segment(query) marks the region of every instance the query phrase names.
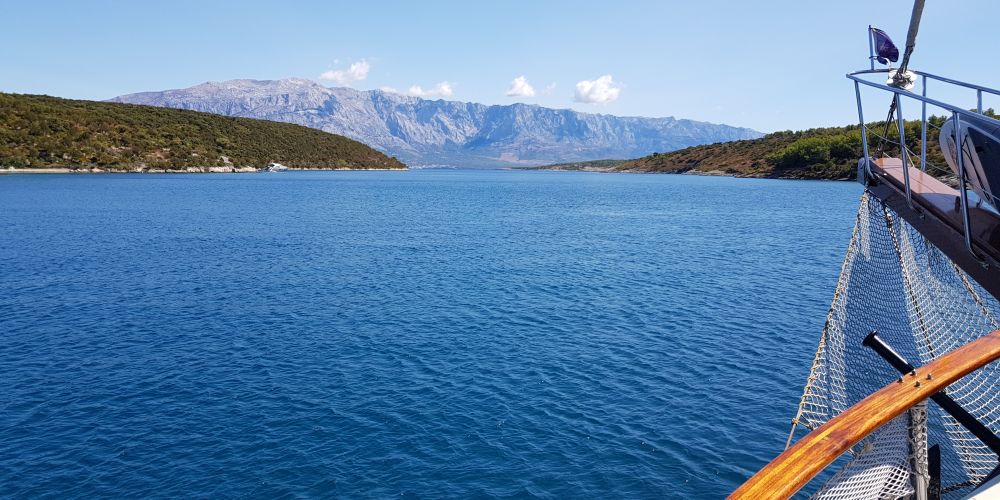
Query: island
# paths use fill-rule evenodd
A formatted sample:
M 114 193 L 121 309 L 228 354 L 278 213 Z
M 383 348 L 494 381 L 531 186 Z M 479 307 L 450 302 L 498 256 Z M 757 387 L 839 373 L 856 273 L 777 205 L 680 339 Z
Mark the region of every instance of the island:
M 294 169 L 406 169 L 405 164 L 355 140 L 299 125 L 255 119 L 228 117 L 201 112 L 140 105 L 65 99 L 49 96 L 0 93 L 0 171 L 100 172 L 106 171 L 155 172 L 237 172 L 258 171 L 273 163 L 280 163 Z
M 670 152 L 658 153 L 635 159 L 564 163 L 531 168 L 546 170 L 568 170 L 602 172 L 661 173 L 678 173 L 743 177 L 802 179 L 851 180 L 856 178 L 858 160 L 863 156 L 860 125 L 840 127 L 818 128 L 801 131 L 784 131 L 768 134 L 759 139 L 741 140 L 690 147 Z M 927 138 L 928 169 L 937 169 L 942 176 L 949 177 L 951 173 L 940 150 L 937 130 L 944 123 L 945 117 L 933 116 L 928 119 L 930 125 Z M 920 152 L 920 121 L 907 121 L 905 133 L 908 150 Z M 877 136 L 886 132 L 885 122 L 868 123 L 871 154 L 876 156 Z M 892 141 L 899 142 L 894 123 L 890 125 L 887 136 Z M 985 111 L 986 116 L 996 116 L 993 109 Z M 889 144 L 886 151 L 891 151 L 894 145 Z

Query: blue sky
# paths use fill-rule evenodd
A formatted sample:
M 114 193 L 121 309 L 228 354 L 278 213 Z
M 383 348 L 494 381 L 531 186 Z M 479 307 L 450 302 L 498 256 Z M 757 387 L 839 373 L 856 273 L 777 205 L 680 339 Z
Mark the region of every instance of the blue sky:
M 0 56 L 0 91 L 45 94 L 84 99 L 104 99 L 125 93 L 186 87 L 204 82 L 239 78 L 272 79 L 303 76 L 331 86 L 345 84 L 360 89 L 388 88 L 437 98 L 498 104 L 521 102 L 599 113 L 642 116 L 671 116 L 726 123 L 768 131 L 838 125 L 857 121 L 852 88 L 843 73 L 867 66 L 866 26 L 870 23 L 887 30 L 902 47 L 912 2 L 908 0 L 790 1 L 546 1 L 303 2 L 287 1 L 49 2 L 38 0 L 5 4 Z M 1000 87 L 996 34 L 1000 2 L 981 0 L 928 0 L 912 67 Z

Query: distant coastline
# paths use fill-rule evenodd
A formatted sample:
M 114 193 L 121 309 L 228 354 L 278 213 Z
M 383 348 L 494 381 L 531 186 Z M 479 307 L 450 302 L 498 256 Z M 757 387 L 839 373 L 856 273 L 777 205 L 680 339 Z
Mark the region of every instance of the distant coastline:
M 597 172 L 644 173 L 665 173 L 753 178 L 832 180 L 850 180 L 855 178 L 857 161 L 862 156 L 860 129 L 857 125 L 771 133 L 761 138 L 696 146 L 663 153 L 656 153 L 640 158 L 624 160 L 606 160 L 566 163 L 534 167 L 540 170 L 569 170 Z
M 755 174 L 744 174 L 730 171 L 718 170 L 653 170 L 631 169 L 618 169 L 611 167 L 596 167 L 579 164 L 559 164 L 546 166 L 518 168 L 513 170 L 530 170 L 564 172 L 583 172 L 609 174 L 647 174 L 680 175 L 715 177 L 724 177 L 754 179 L 801 180 L 817 180 L 841 182 L 846 181 L 855 181 L 853 177 L 826 178 L 808 177 L 790 175 L 782 176 Z
M 267 170 L 248 167 L 237 168 L 233 167 L 215 167 L 199 168 L 189 167 L 185 169 L 164 169 L 160 168 L 144 169 L 88 168 L 79 168 L 57 167 L 35 168 L 0 167 L 0 175 L 7 174 L 91 174 L 114 173 L 145 174 L 159 174 L 163 173 L 174 174 L 213 173 L 263 173 Z M 320 168 L 288 168 L 289 171 L 397 171 L 408 169 L 392 168 L 330 168 L 322 167 Z
M 862 156 L 861 133 L 859 125 L 842 127 L 818 128 L 799 131 L 785 131 L 770 133 L 761 138 L 697 146 L 664 153 L 656 153 L 640 158 L 628 160 L 602 160 L 556 164 L 527 168 L 539 170 L 566 170 L 596 172 L 642 173 L 665 173 L 756 178 L 819 180 L 855 180 L 858 161 Z M 927 136 L 927 160 L 930 165 L 945 165 L 937 133 Z M 904 126 L 909 148 L 916 150 L 920 148 L 916 138 L 920 137 L 920 121 L 907 121 Z M 945 117 L 932 116 L 927 119 L 935 128 L 943 125 Z M 868 123 L 869 130 L 879 130 L 885 126 L 884 122 Z M 991 117 L 997 116 L 993 109 L 988 109 L 983 113 Z

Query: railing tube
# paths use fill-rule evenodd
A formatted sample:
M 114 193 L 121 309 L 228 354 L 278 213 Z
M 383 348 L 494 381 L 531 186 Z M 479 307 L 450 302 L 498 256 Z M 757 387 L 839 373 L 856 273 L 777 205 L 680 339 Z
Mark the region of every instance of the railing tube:
M 926 171 L 927 136 L 927 103 L 923 99 L 921 102 L 922 111 L 921 128 L 921 166 L 920 164 L 921 171 Z M 922 96 L 926 98 L 927 94 L 927 79 L 926 75 L 922 75 Z
M 995 89 L 975 84 L 960 81 L 924 72 L 916 72 L 927 76 L 932 79 L 957 86 L 976 90 L 980 90 L 989 94 L 1000 96 L 1000 90 Z
M 906 199 L 908 206 L 913 209 L 908 168 L 908 156 L 905 141 L 904 123 L 901 105 L 902 98 L 898 92 L 894 94 L 896 105 L 897 122 L 899 133 L 900 149 L 901 147 L 900 155 L 902 163 L 902 169 L 904 180 Z
M 977 111 L 979 114 L 983 114 L 982 95 L 982 91 L 981 89 L 977 89 Z
M 995 122 L 1000 123 L 1000 120 L 983 115 L 979 115 L 975 111 L 956 106 L 928 97 L 924 97 L 917 94 L 902 91 L 896 88 L 866 80 L 858 76 L 860 74 L 867 74 L 868 70 L 864 70 L 864 72 L 857 72 L 853 74 L 848 74 L 847 77 L 863 85 L 892 93 L 901 93 L 918 100 L 926 101 L 930 105 L 952 112 L 975 117 L 983 116 L 983 119 Z M 929 74 L 927 78 L 936 79 L 941 78 L 935 78 Z M 991 90 L 983 88 L 983 91 L 989 93 Z M 877 71 L 874 73 L 884 73 L 884 71 Z M 997 95 L 1000 95 L 1000 91 L 997 91 Z
M 968 199 L 964 158 L 963 145 L 961 139 L 961 121 L 960 117 L 957 113 L 953 113 L 954 133 L 955 146 L 960 186 L 959 187 L 960 196 L 964 238 L 966 247 L 968 251 L 974 254 L 972 247 L 971 232 L 971 223 L 969 214 Z
M 861 129 L 861 137 L 863 149 L 864 172 L 866 180 L 871 175 L 871 171 L 869 161 L 869 153 L 867 137 L 867 129 L 863 115 L 863 110 L 859 82 L 855 81 L 856 98 Z

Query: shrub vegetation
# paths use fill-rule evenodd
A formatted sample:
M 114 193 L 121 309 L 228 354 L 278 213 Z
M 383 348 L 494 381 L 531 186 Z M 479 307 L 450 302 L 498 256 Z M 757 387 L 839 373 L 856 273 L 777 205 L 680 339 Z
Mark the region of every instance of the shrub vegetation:
M 657 153 L 637 159 L 616 161 L 604 160 L 555 165 L 541 168 L 617 171 L 681 173 L 686 172 L 721 173 L 735 176 L 816 179 L 855 179 L 858 160 L 863 156 L 860 126 L 855 125 L 843 127 L 818 128 L 801 131 L 784 131 L 768 134 L 761 138 L 697 146 L 666 153 Z M 939 128 L 945 121 L 944 117 L 933 116 L 928 119 L 927 148 L 928 165 L 946 176 L 950 174 L 939 146 Z M 920 122 L 907 121 L 904 129 L 908 150 L 920 154 Z M 885 134 L 885 122 L 868 124 L 870 153 L 875 157 L 879 140 L 877 136 Z M 892 123 L 886 136 L 891 141 L 885 144 L 885 154 L 899 156 L 897 128 Z M 991 108 L 984 114 L 997 117 Z
M 73 100 L 44 96 L 0 93 L 0 167 L 41 168 L 64 167 L 74 169 L 99 168 L 113 170 L 164 169 L 168 170 L 207 169 L 211 167 L 260 168 L 271 162 L 278 162 L 294 168 L 405 168 L 404 164 L 359 142 L 337 135 L 297 125 L 245 118 L 233 118 L 199 112 L 128 104 Z

